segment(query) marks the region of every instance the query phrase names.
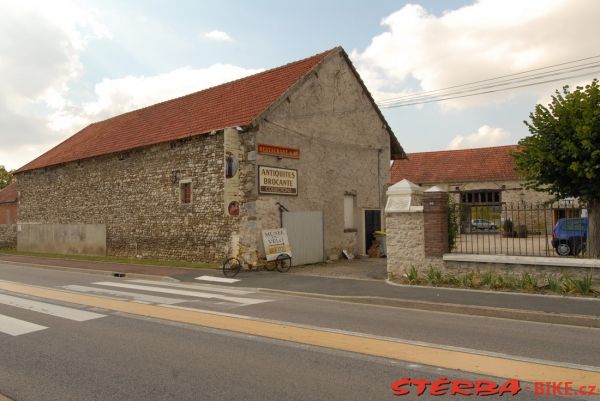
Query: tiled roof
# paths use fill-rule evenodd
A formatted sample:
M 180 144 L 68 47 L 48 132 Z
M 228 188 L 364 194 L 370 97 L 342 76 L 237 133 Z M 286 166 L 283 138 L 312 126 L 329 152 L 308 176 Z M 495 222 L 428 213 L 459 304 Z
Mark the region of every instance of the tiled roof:
M 517 150 L 517 145 L 470 149 L 414 153 L 407 154 L 407 159 L 394 161 L 391 170 L 391 176 L 392 184 L 405 179 L 417 184 L 424 184 L 470 182 L 518 180 L 519 176 L 513 167 L 513 159 L 509 152 Z
M 130 149 L 170 141 L 229 127 L 249 125 L 301 78 L 310 71 L 327 56 L 341 48 L 335 48 L 320 54 L 254 75 L 191 94 L 120 115 L 88 126 L 55 147 L 19 169 L 19 172 L 111 153 L 121 152 Z
M 16 202 L 17 200 L 17 195 L 16 182 L 13 182 L 6 187 L 1 190 L 0 191 L 0 204 L 5 203 L 9 203 Z

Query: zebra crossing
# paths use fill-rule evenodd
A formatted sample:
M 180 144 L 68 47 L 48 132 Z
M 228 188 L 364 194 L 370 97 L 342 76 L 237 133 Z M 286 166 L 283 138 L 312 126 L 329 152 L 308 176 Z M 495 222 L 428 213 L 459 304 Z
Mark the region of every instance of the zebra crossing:
M 36 312 L 42 314 L 49 315 L 69 320 L 81 322 L 100 318 L 106 316 L 99 313 L 57 305 L 49 303 L 14 296 L 6 294 L 0 293 L 0 304 Z M 48 327 L 31 322 L 0 314 L 0 333 L 4 333 L 12 336 L 16 336 L 47 329 Z
M 191 310 L 200 303 L 202 308 L 206 308 L 207 304 L 217 307 L 233 308 L 258 304 L 271 301 L 271 299 L 255 297 L 256 292 L 247 290 L 199 284 L 192 284 L 161 282 L 139 279 L 121 281 L 100 281 L 91 283 L 62 285 L 56 287 L 70 292 L 98 296 L 139 303 L 172 307 L 184 307 Z M 16 296 L 6 293 L 0 292 L 0 305 L 5 305 L 11 307 L 78 322 L 84 322 L 107 316 L 99 313 Z M 0 314 L 0 335 L 17 336 L 49 329 L 48 327 L 37 323 L 19 319 L 13 316 Z

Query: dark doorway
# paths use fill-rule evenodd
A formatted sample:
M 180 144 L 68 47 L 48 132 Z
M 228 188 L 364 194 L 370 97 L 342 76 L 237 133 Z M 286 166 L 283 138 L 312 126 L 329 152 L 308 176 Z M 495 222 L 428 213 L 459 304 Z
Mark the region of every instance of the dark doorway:
M 365 210 L 365 243 L 366 247 L 365 250 L 365 254 L 369 249 L 374 239 L 373 232 L 381 230 L 381 210 Z

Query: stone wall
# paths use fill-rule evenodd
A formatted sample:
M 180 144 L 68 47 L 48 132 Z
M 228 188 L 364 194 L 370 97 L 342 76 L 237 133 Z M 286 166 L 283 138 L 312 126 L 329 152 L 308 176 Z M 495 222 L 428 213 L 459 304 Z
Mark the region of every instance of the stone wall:
M 555 276 L 567 275 L 572 278 L 577 279 L 584 279 L 588 274 L 592 274 L 592 280 L 596 285 L 600 285 L 600 266 L 587 266 L 583 260 L 580 266 L 545 265 L 540 262 L 539 264 L 523 263 L 482 262 L 462 261 L 444 261 L 442 272 L 456 276 L 467 273 L 473 272 L 479 274 L 490 272 L 503 276 L 513 276 L 518 278 L 527 273 L 538 280 L 539 283 L 544 283 L 548 276 Z
M 17 220 L 21 223 L 104 224 L 107 228 L 107 254 L 112 255 L 214 261 L 223 258 L 230 243 L 231 234 L 238 230 L 238 219 L 224 216 L 223 185 L 223 134 L 205 135 L 128 151 L 120 154 L 107 155 L 18 174 L 20 198 Z M 192 179 L 192 204 L 180 204 L 180 187 L 179 180 Z
M 0 224 L 0 248 L 15 248 L 17 241 L 17 224 Z
M 279 227 L 279 202 L 291 211 L 323 211 L 324 221 L 324 254 L 332 259 L 338 257 L 344 248 L 355 254 L 364 254 L 364 222 L 363 209 L 383 209 L 385 200 L 384 187 L 389 181 L 390 137 L 376 111 L 372 106 L 366 93 L 341 55 L 329 57 L 301 82 L 298 87 L 268 112 L 265 119 L 260 121 L 255 142 L 300 149 L 300 159 L 286 158 L 257 154 L 256 164 L 298 170 L 298 196 L 260 195 L 255 187 L 250 197 L 255 198 L 256 228 L 255 234 L 257 240 L 261 229 Z M 348 193 L 356 196 L 355 235 L 344 235 L 344 197 Z

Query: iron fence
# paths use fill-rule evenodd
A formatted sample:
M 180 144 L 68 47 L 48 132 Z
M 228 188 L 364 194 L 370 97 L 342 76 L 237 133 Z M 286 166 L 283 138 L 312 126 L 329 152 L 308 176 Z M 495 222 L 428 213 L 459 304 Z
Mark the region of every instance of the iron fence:
M 518 256 L 559 256 L 586 257 L 587 220 L 582 218 L 587 216 L 587 209 L 576 200 L 558 202 L 551 204 L 504 203 L 452 204 L 449 211 L 449 240 L 452 253 L 513 255 Z M 558 231 L 553 237 L 553 230 L 560 221 Z

